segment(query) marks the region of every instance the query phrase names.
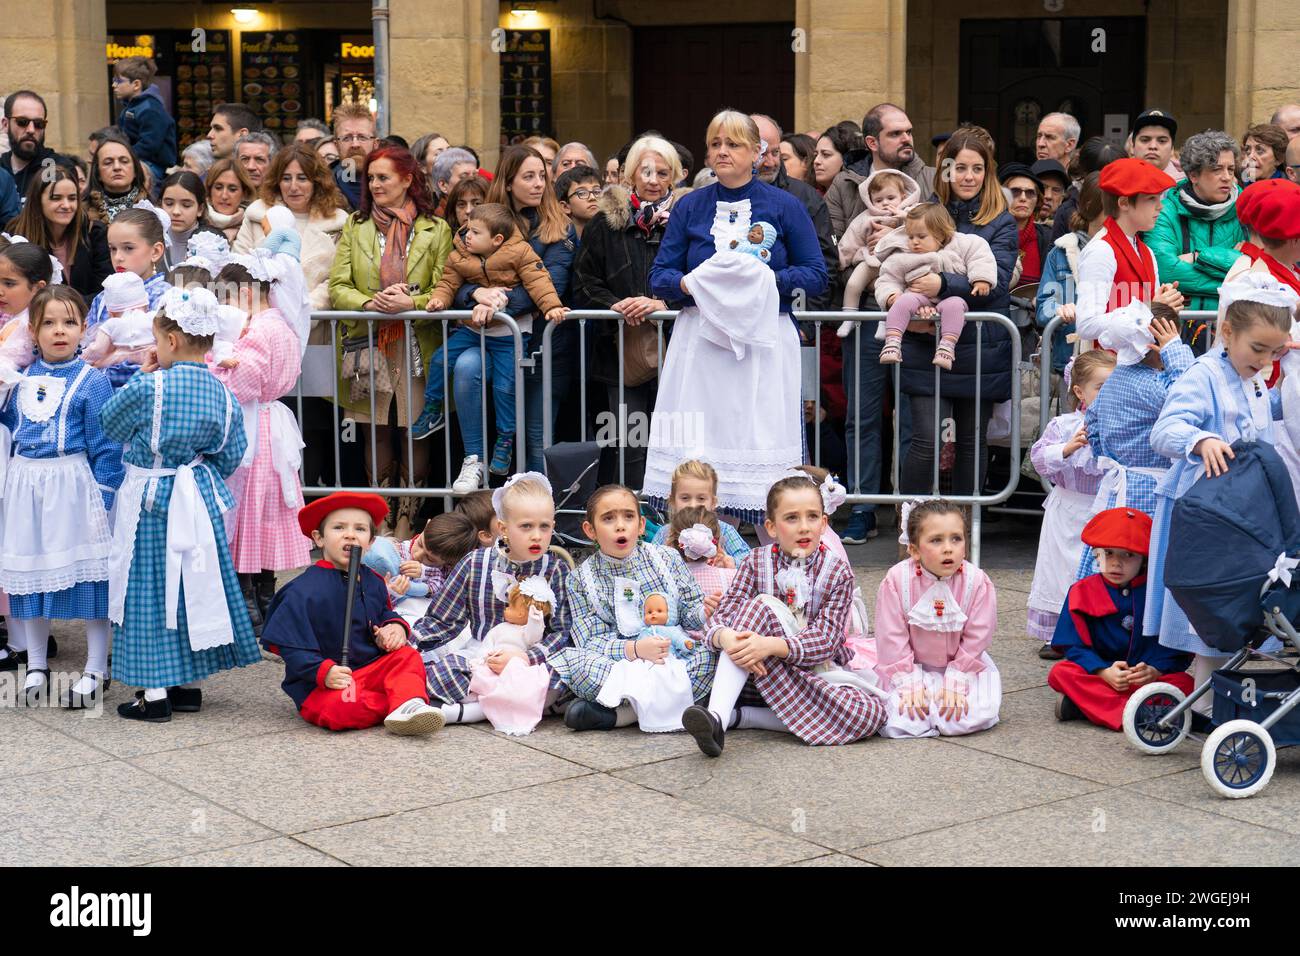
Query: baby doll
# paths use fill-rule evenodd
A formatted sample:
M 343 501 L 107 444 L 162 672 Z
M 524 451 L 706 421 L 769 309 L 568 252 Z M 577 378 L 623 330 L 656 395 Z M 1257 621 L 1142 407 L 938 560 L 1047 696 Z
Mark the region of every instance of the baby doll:
M 374 570 L 384 578 L 386 583 L 392 582 L 401 572 L 401 557 L 391 539 L 381 537 L 376 539 L 362 559 L 362 564 Z M 428 585 L 418 580 L 411 580 L 408 586 L 401 592 L 394 590 L 390 585 L 389 592 L 394 608 L 406 598 L 421 598 L 428 597 L 430 592 Z
M 696 644 L 679 625 L 669 625 L 669 597 L 665 594 L 656 591 L 646 597 L 643 610 L 644 624 L 640 632 L 640 637 L 656 637 L 669 640 L 671 652 L 675 657 L 685 660 L 690 658 Z
M 678 623 L 669 595 L 659 590 L 647 594 L 642 605 L 642 625 L 637 639 L 656 638 L 671 642 L 668 657 L 656 662 L 645 660 L 620 660 L 615 663 L 597 698 L 598 703 L 615 709 L 626 700 L 635 712 L 641 731 L 654 733 L 681 730 L 680 714 L 695 702 L 692 683 L 684 662 L 694 657 L 697 644 Z
M 886 340 L 879 357 L 880 364 L 899 364 L 902 360 L 901 344 L 903 333 L 913 319 L 932 319 L 938 314 L 942 337 L 933 357 L 933 364 L 949 371 L 955 359 L 955 347 L 964 327 L 967 302 L 958 295 L 936 298 L 908 290 L 911 283 L 925 276 L 948 273 L 967 276 L 971 283 L 971 294 L 985 296 L 997 282 L 997 262 L 987 241 L 977 235 L 960 233 L 946 209 L 936 203 L 924 203 L 910 209 L 904 221 L 911 251 L 894 253 L 883 264 L 876 285 L 877 303 L 888 311 L 886 322 L 876 332 Z
M 512 658 L 499 675 L 494 673 L 484 659 L 493 652 L 510 648 L 525 653 L 545 637 L 544 623 L 555 607 L 557 597 L 542 575 L 534 575 L 513 585 L 508 591 L 508 605 L 503 614 L 504 620 L 490 628 L 482 643 L 480 657 L 472 666 L 470 689 L 476 695 L 485 715 L 495 729 L 509 735 L 528 735 L 542 718 L 551 673 L 545 664 L 528 665 L 518 658 Z
M 775 227 L 768 223 L 760 221 L 752 224 L 744 241 L 732 239 L 728 247 L 738 252 L 755 256 L 764 262 L 770 261 L 771 255 L 770 250 L 776 239 L 777 235 Z

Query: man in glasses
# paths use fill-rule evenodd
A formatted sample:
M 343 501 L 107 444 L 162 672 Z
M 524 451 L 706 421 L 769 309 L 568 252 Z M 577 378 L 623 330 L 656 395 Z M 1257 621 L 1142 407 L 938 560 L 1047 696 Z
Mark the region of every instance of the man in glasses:
M 344 103 L 335 108 L 332 117 L 335 138 L 341 150 L 340 160 L 333 169 L 335 180 L 353 210 L 359 209 L 361 201 L 361 176 L 366 156 L 377 147 L 374 120 L 366 106 L 357 103 Z
M 592 166 L 578 165 L 569 168 L 558 175 L 555 182 L 555 189 L 562 208 L 569 217 L 580 240 L 586 225 L 599 213 L 599 202 L 604 190 L 601 173 Z
M 43 98 L 31 90 L 21 90 L 11 94 L 3 102 L 3 129 L 9 137 L 10 151 L 0 157 L 0 167 L 10 175 L 20 199 L 25 197 L 30 180 L 48 159 L 73 169 L 71 158 L 63 156 L 45 146 L 47 111 Z

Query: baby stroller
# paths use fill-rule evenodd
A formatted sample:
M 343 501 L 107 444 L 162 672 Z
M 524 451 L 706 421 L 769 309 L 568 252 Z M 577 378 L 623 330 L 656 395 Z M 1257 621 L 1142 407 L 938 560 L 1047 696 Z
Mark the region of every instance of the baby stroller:
M 1168 753 L 1191 734 L 1193 702 L 1213 691 L 1212 731 L 1204 739 L 1200 766 L 1210 787 L 1225 798 L 1250 797 L 1267 786 L 1276 766 L 1276 745 L 1300 745 L 1300 713 L 1292 713 L 1300 701 L 1300 637 L 1291 621 L 1300 619 L 1300 518 L 1287 469 L 1275 450 L 1267 443 L 1238 442 L 1232 446 L 1236 457 L 1226 475 L 1198 482 L 1173 506 L 1164 582 L 1201 640 L 1232 657 L 1188 697 L 1171 684 L 1157 682 L 1140 689 L 1129 698 L 1123 717 L 1124 734 L 1137 749 L 1152 754 Z
M 594 442 L 564 442 L 554 444 L 544 450 L 545 471 L 554 489 L 556 512 L 554 535 L 556 545 L 565 548 L 569 563 L 573 567 L 574 559 L 568 552 L 575 551 L 579 553 L 592 547 L 582 530 L 586 502 L 597 488 L 597 471 L 600 461 L 600 446 Z

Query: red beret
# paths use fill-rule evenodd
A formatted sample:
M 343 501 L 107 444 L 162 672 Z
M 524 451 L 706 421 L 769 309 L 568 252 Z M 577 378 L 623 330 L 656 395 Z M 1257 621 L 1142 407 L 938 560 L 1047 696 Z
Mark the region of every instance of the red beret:
M 1300 237 L 1300 184 L 1281 178 L 1270 178 L 1253 184 L 1242 192 L 1237 200 L 1236 211 L 1239 222 L 1259 235 L 1274 241 L 1285 241 Z
M 1083 543 L 1094 548 L 1109 548 L 1128 551 L 1137 554 L 1148 555 L 1153 520 L 1146 513 L 1130 508 L 1113 508 L 1096 514 L 1085 526 L 1081 535 Z
M 388 514 L 388 506 L 384 499 L 378 495 L 365 493 L 338 492 L 316 499 L 300 509 L 298 517 L 300 528 L 305 536 L 310 537 L 313 531 L 317 531 L 329 514 L 335 511 L 350 508 L 360 509 L 369 513 L 376 525 L 381 524 Z
M 1161 194 L 1176 185 L 1175 181 L 1162 171 L 1143 160 L 1131 158 L 1125 158 L 1110 162 L 1101 170 L 1099 185 L 1102 190 L 1113 195 L 1130 197 L 1145 194 Z

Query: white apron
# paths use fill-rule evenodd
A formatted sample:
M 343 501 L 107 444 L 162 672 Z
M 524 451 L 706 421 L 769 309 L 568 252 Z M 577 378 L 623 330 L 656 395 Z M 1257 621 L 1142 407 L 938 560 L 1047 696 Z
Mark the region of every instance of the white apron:
M 241 405 L 248 447 L 239 467 L 246 468 L 251 466 L 258 451 L 261 416 L 261 410 L 266 410 L 270 417 L 270 436 L 273 468 L 279 478 L 285 507 L 299 508 L 299 475 L 302 464 L 302 451 L 304 444 L 296 418 L 290 408 L 280 401 L 266 402 L 249 402 Z
M 10 594 L 22 595 L 60 592 L 81 583 L 108 580 L 112 542 L 107 515 L 100 490 L 84 452 L 45 459 L 16 456 L 10 461 L 5 481 L 3 534 L 0 540 L 0 588 Z
M 1074 582 L 1083 547 L 1080 537 L 1083 528 L 1092 515 L 1095 495 L 1055 486 L 1044 503 L 1044 516 L 1030 594 L 1027 603 L 1030 609 L 1059 614 L 1069 588 Z
M 697 305 L 684 309 L 676 321 L 664 362 L 651 426 L 644 486 L 647 495 L 669 497 L 672 472 L 682 460 L 699 458 L 717 470 L 719 508 L 762 513 L 771 483 L 803 460 L 800 351 L 797 331 L 788 317 L 780 313 L 774 272 L 755 257 L 730 251 L 716 254 L 685 278 Z

